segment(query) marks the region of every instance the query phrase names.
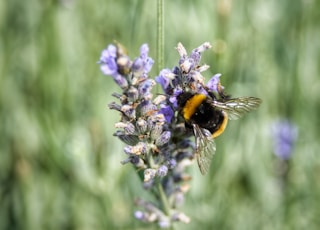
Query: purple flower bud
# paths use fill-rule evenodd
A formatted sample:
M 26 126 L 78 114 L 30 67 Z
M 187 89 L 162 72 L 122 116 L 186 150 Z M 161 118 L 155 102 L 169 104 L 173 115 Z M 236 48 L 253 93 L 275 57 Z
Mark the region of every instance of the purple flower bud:
M 140 57 L 135 59 L 132 66 L 132 71 L 136 73 L 142 73 L 140 74 L 147 73 L 151 70 L 152 66 L 154 63 L 153 59 L 149 57 L 148 56 L 149 49 L 147 44 L 145 44 L 141 46 L 140 51 Z
M 289 159 L 292 154 L 293 150 L 294 144 L 298 136 L 298 130 L 296 126 L 294 124 L 287 120 L 284 120 L 276 122 L 272 125 L 272 134 L 274 141 L 274 154 L 280 158 L 284 160 L 285 160 Z
M 171 123 L 171 121 L 174 115 L 174 111 L 172 110 L 171 106 L 166 105 L 162 104 L 160 105 L 160 109 L 159 113 L 163 114 L 167 123 Z
M 176 49 L 177 49 L 178 52 L 181 58 L 187 57 L 187 52 L 185 48 L 182 44 L 182 43 L 179 42 Z
M 134 214 L 135 218 L 139 220 L 144 220 L 145 218 L 145 213 L 141 211 L 136 211 Z
M 145 95 L 149 93 L 150 93 L 150 92 L 152 88 L 155 84 L 154 80 L 150 79 L 148 79 L 140 83 L 138 88 L 139 90 L 140 95 Z
M 189 58 L 187 59 L 185 59 L 180 65 L 180 67 L 183 73 L 189 73 L 195 66 L 194 60 Z
M 121 111 L 128 117 L 132 119 L 135 119 L 136 115 L 136 112 L 132 105 L 124 105 L 121 107 Z
M 155 143 L 157 146 L 161 146 L 169 142 L 169 141 L 171 137 L 171 132 L 169 131 L 164 131 L 159 137 L 156 141 Z
M 201 53 L 211 48 L 212 47 L 210 43 L 208 42 L 206 42 L 202 44 L 201 45 L 192 51 L 193 52 L 197 52 Z
M 117 128 L 121 128 L 124 129 L 126 135 L 127 134 L 134 134 L 135 132 L 135 127 L 132 123 L 128 122 L 119 122 L 115 124 L 116 129 Z
M 160 122 L 156 123 L 155 122 L 155 126 L 154 124 L 153 127 L 150 133 L 150 137 L 153 141 L 154 140 L 158 139 L 161 134 L 163 130 L 163 123 L 158 123 Z
M 197 50 L 193 50 L 190 55 L 190 59 L 192 59 L 196 66 L 198 65 L 201 59 L 201 55 L 199 51 L 198 53 Z
M 143 44 L 140 48 L 140 58 L 144 60 L 144 59 L 148 58 L 148 56 L 149 48 L 147 44 Z
M 137 128 L 139 133 L 142 134 L 143 134 L 147 131 L 148 125 L 147 121 L 140 117 L 139 118 L 137 121 Z
M 154 63 L 154 60 L 151 58 L 149 57 L 145 59 L 144 62 L 144 69 L 145 73 L 147 73 L 151 70 Z
M 153 115 L 148 117 L 147 121 L 148 125 L 148 130 L 152 130 L 156 128 L 154 127 L 157 125 L 163 125 L 165 121 L 165 119 L 164 115 L 160 113 L 156 114 L 154 113 Z
M 132 67 L 132 71 L 136 73 L 142 72 L 143 70 L 143 60 L 140 58 L 136 58 L 133 62 Z
M 208 95 L 207 89 L 206 91 L 202 86 L 203 85 L 199 85 L 197 89 L 197 93 L 201 94 Z
M 112 76 L 117 85 L 119 85 L 122 89 L 126 89 L 128 87 L 128 83 L 126 78 L 123 76 L 117 73 Z
M 174 74 L 170 71 L 172 70 L 167 69 L 163 69 L 162 71 L 161 69 L 159 76 L 158 76 L 155 78 L 156 82 L 160 84 L 164 92 L 168 93 L 168 92 L 170 88 L 169 85 L 170 87 L 170 80 L 172 80 L 174 76 Z
M 137 101 L 139 97 L 139 93 L 138 89 L 135 89 L 137 88 L 131 86 L 129 90 L 127 91 L 127 95 L 128 101 L 133 102 Z
M 163 177 L 167 175 L 168 171 L 168 167 L 164 165 L 163 165 L 159 167 L 157 171 L 157 175 L 161 177 Z
M 219 73 L 217 74 L 216 74 L 208 81 L 207 86 L 208 87 L 210 91 L 217 93 L 219 92 L 218 86 L 219 88 L 221 74 Z
M 173 169 L 177 164 L 177 161 L 174 159 L 170 159 L 167 164 L 168 164 L 169 169 Z
M 114 76 L 118 73 L 117 70 L 118 70 L 116 62 L 116 47 L 113 45 L 109 45 L 106 49 L 102 51 L 100 59 L 99 64 L 101 64 L 101 71 L 104 73 L 102 74 Z
M 180 88 L 175 88 L 173 92 L 173 97 L 172 95 L 169 99 L 169 103 L 170 102 L 176 110 L 178 107 L 178 98 L 177 100 L 178 96 L 184 91 Z

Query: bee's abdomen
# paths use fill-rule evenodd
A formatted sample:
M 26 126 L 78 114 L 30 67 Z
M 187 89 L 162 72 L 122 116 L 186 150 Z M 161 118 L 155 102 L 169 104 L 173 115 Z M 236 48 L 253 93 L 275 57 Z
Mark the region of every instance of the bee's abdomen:
M 198 106 L 193 114 L 190 118 L 189 123 L 192 124 L 197 124 L 199 127 L 204 128 L 210 131 L 212 135 L 213 139 L 214 138 L 222 134 L 227 124 L 228 119 L 227 115 L 224 111 L 216 109 L 209 103 L 208 102 L 204 102 Z

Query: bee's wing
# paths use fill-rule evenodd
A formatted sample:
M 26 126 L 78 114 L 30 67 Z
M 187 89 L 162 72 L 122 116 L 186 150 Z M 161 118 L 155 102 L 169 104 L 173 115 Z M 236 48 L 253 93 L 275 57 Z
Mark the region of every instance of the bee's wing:
M 213 139 L 211 134 L 208 130 L 200 128 L 197 124 L 193 124 L 193 128 L 196 142 L 196 148 L 195 153 L 197 160 L 198 165 L 201 172 L 204 176 L 208 171 L 211 163 L 211 161 L 216 150 L 214 139 Z
M 229 117 L 229 119 L 234 120 L 239 118 L 243 116 L 242 115 L 255 109 L 258 108 L 262 101 L 261 99 L 253 97 L 239 97 L 241 98 L 237 98 L 229 99 L 225 101 L 213 101 L 213 105 L 216 107 L 221 109 L 228 113 Z

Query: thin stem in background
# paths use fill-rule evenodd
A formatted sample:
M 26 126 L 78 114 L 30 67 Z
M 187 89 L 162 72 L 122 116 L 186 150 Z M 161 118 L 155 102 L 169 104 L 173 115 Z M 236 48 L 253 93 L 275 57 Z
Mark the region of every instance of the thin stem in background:
M 163 70 L 164 64 L 164 0 L 157 0 L 157 64 L 158 62 L 157 69 L 158 74 L 162 68 Z

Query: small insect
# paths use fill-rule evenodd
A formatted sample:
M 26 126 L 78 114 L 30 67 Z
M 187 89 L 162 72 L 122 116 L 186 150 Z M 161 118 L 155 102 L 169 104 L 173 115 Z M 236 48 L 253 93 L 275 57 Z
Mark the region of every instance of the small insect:
M 261 99 L 253 97 L 248 97 L 230 98 L 230 96 L 224 94 L 221 89 L 219 92 L 220 97 L 218 98 L 211 92 L 208 91 L 208 95 L 189 92 L 183 92 L 178 97 L 179 112 L 184 119 L 186 128 L 193 129 L 196 143 L 195 156 L 196 156 L 198 165 L 202 174 L 206 174 L 208 172 L 212 158 L 216 150 L 214 139 L 223 133 L 228 123 L 228 119 L 232 120 L 240 118 L 244 114 L 259 107 L 262 101 Z

